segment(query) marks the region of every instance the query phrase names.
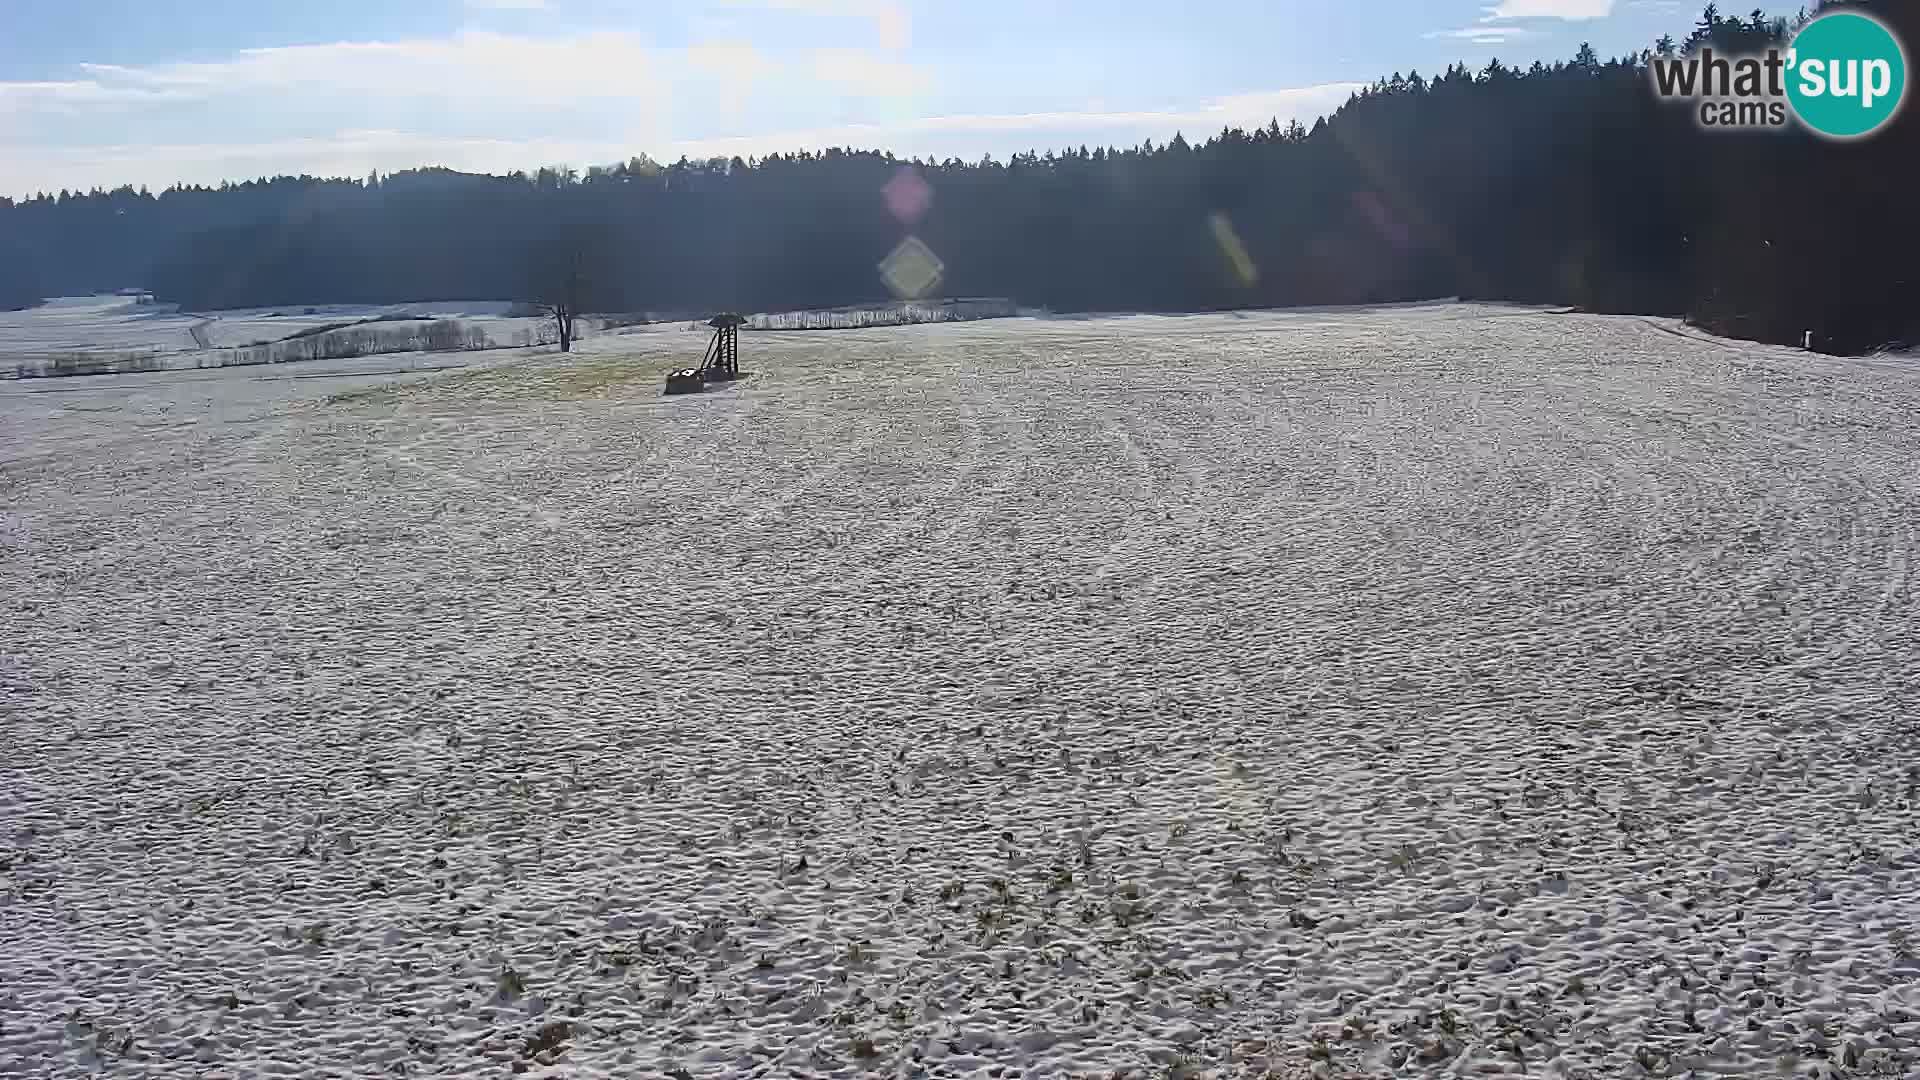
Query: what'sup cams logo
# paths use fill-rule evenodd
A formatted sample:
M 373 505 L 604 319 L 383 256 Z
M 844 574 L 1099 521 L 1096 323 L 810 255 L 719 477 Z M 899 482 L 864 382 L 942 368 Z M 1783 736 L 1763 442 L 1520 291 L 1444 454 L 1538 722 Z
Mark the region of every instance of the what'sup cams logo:
M 1883 129 L 1898 113 L 1906 96 L 1907 60 L 1904 48 L 1891 29 L 1875 17 L 1850 10 L 1821 15 L 1802 27 L 1784 53 L 1776 48 L 1759 55 L 1725 56 L 1708 47 L 1686 57 L 1654 57 L 1651 69 L 1655 93 L 1662 99 L 1689 102 L 1701 127 L 1718 130 L 1785 129 L 1792 117 L 1821 137 L 1846 140 L 1867 137 Z

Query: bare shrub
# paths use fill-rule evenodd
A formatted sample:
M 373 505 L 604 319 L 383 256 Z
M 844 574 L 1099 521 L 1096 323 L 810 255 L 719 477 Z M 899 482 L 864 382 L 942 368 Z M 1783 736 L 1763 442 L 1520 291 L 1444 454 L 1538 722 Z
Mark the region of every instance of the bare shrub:
M 461 324 L 452 320 L 437 320 L 427 325 L 423 334 L 426 351 L 442 352 L 457 351 L 464 346 L 465 338 Z

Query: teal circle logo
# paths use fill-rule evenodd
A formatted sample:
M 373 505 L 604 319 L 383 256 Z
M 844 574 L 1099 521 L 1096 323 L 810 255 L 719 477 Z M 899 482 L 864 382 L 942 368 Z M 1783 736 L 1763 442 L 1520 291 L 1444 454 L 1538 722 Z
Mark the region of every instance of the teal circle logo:
M 1853 139 L 1872 134 L 1893 119 L 1905 97 L 1907 67 L 1904 49 L 1892 31 L 1876 18 L 1856 12 L 1834 12 L 1811 21 L 1795 36 L 1789 56 L 1788 100 L 1803 124 L 1818 134 L 1837 139 Z

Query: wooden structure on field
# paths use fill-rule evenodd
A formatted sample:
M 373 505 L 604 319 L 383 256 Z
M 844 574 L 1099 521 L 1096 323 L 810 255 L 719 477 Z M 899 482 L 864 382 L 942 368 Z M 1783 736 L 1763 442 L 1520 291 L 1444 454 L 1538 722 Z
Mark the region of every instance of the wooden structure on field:
M 672 394 L 698 392 L 704 389 L 707 383 L 737 380 L 741 375 L 738 364 L 738 330 L 747 320 L 739 314 L 730 312 L 716 315 L 707 324 L 715 330 L 699 367 L 673 371 L 667 375 L 665 393 Z
M 712 367 L 724 378 L 737 378 L 739 374 L 738 361 L 738 330 L 747 320 L 737 313 L 723 313 L 710 320 L 708 325 L 716 330 L 709 348 Z

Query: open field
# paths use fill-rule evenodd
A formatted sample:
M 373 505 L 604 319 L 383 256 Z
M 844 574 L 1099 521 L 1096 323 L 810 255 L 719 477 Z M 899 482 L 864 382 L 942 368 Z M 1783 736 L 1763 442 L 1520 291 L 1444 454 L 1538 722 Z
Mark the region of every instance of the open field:
M 525 307 L 508 301 L 447 301 L 384 305 L 329 305 L 185 312 L 170 304 L 141 303 L 127 295 L 56 298 L 33 308 L 0 312 L 0 379 L 183 371 L 390 355 L 414 350 L 469 351 L 554 345 L 557 331 L 549 317 L 510 314 Z M 841 329 L 1006 317 L 1018 313 L 1011 300 L 974 298 L 869 304 L 835 310 L 758 313 L 748 317 L 749 330 Z M 705 335 L 708 314 L 674 313 L 587 314 L 575 325 L 582 338 L 604 335 L 672 334 L 691 330 Z
M 392 354 L 429 347 L 451 351 L 550 344 L 553 331 L 547 319 L 505 315 L 513 305 L 505 301 L 448 301 L 380 306 L 334 305 L 185 312 L 170 304 L 141 303 L 125 295 L 56 298 L 34 308 L 0 312 L 0 379 L 183 371 Z M 453 328 L 438 345 L 425 336 L 430 326 L 443 320 Z
M 591 338 L 575 356 L 511 353 L 460 371 L 294 378 L 247 369 L 8 383 L 0 403 L 0 1074 L 75 1075 L 121 1066 L 144 1075 L 1224 1076 L 1912 1076 L 1920 1072 L 1920 638 L 1913 562 L 1920 549 L 1920 368 L 1708 341 L 1666 322 L 1457 305 L 1365 310 L 1005 321 L 747 337 L 742 385 L 665 400 L 660 375 L 698 356 L 697 335 Z M 325 371 L 387 371 L 383 356 Z
M 459 318 L 497 329 L 514 328 L 537 320 L 506 319 L 507 301 L 450 301 L 380 306 L 366 305 L 295 306 L 204 312 L 181 312 L 172 304 L 138 304 L 131 296 L 103 295 L 58 298 L 38 307 L 0 312 L 0 361 L 51 353 L 90 352 L 191 352 L 245 346 L 284 339 L 299 332 L 381 316 L 418 315 L 424 319 Z M 196 326 L 205 340 L 195 338 Z

